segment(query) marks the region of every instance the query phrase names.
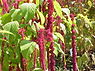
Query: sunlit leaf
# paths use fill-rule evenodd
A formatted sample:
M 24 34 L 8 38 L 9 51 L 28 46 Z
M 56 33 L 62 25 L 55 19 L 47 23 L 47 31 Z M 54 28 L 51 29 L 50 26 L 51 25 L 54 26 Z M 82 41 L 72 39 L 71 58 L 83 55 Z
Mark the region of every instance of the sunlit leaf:
M 24 4 L 20 5 L 20 7 L 22 14 L 24 17 L 26 22 L 27 22 L 34 17 L 36 10 L 37 9 L 36 4 L 32 3 L 22 3 Z
M 60 16 L 62 19 L 63 14 L 62 16 L 62 9 L 59 3 L 55 0 L 53 3 L 54 3 L 54 8 L 58 16 Z

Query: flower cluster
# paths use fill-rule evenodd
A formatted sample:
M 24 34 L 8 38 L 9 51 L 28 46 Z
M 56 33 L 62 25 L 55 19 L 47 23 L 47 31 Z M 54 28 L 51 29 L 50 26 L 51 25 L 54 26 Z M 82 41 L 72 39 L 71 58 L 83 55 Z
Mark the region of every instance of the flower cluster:
M 23 28 L 20 28 L 18 31 L 19 35 L 20 34 L 22 38 L 22 40 L 24 40 L 25 34 L 23 33 L 27 31 Z
M 13 4 L 14 8 L 16 8 L 17 10 L 18 6 L 18 2 L 14 3 Z
M 21 70 L 18 64 L 17 63 L 16 71 L 21 71 Z
M 40 58 L 41 66 L 44 71 L 46 70 L 45 57 L 45 51 L 44 38 L 44 29 L 40 29 L 38 32 L 38 40 L 37 38 L 38 42 L 38 43 L 40 51 Z
M 27 68 L 27 60 L 23 57 L 22 57 L 21 61 L 22 63 L 22 67 L 23 65 L 22 70 L 23 71 L 27 71 L 26 66 Z
M 42 9 L 43 13 L 46 12 L 46 5 L 47 1 L 45 0 L 44 1 L 42 5 Z
M 48 42 L 53 41 L 53 40 L 52 36 L 53 38 L 51 31 L 50 33 L 50 29 L 45 30 L 45 33 L 44 33 L 46 41 Z
M 64 21 L 62 21 L 60 16 L 57 16 L 55 21 L 56 23 L 56 25 L 60 26 L 61 21 L 62 22 Z
M 74 20 L 75 14 L 70 14 L 70 17 L 73 22 Z
M 9 8 L 7 0 L 2 0 L 3 4 L 3 11 L 7 13 L 8 11 L 9 13 Z
M 52 36 L 53 29 L 53 23 L 54 19 L 52 15 L 53 15 L 54 9 L 53 0 L 48 0 L 48 21 L 46 29 L 50 29 L 50 33 L 51 33 Z M 52 40 L 50 41 L 51 43 L 49 49 L 49 54 L 48 52 L 49 56 L 48 59 L 49 57 L 48 61 L 49 59 L 48 64 L 48 71 L 55 71 L 55 65 L 54 52 L 53 54 L 54 48 L 53 49 L 54 46 L 53 37 L 51 36 Z
M 49 71 L 55 71 L 55 59 L 54 58 L 55 56 L 53 52 L 54 50 L 53 45 L 54 47 L 54 42 L 51 42 L 50 47 L 50 51 L 49 51 L 51 55 L 50 54 L 49 61 L 49 69 L 50 67 Z
M 46 29 L 49 29 L 50 28 L 51 33 L 52 31 L 53 24 L 52 24 L 54 20 L 53 16 L 52 15 L 54 11 L 53 1 L 52 0 L 48 0 L 48 21 Z
M 48 16 L 51 17 L 54 11 L 54 9 L 53 0 L 48 0 Z
M 76 31 L 74 30 L 75 24 L 72 24 L 72 46 L 73 58 L 73 71 L 77 71 L 77 67 L 76 58 L 77 51 L 76 53 L 76 40 L 75 42 L 76 36 L 75 37 Z
M 50 32 L 52 32 L 53 24 L 52 24 L 54 20 L 55 19 L 51 16 L 48 16 L 48 21 L 46 29 L 50 29 Z

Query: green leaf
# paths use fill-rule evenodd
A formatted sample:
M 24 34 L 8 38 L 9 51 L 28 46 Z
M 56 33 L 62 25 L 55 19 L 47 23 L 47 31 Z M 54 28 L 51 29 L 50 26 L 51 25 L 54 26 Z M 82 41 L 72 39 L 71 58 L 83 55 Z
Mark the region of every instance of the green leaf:
M 83 62 L 87 63 L 89 60 L 89 58 L 86 52 L 82 55 L 82 58 Z
M 53 34 L 54 41 L 57 42 L 58 42 L 59 38 L 55 35 Z
M 36 11 L 37 6 L 36 8 L 36 4 L 32 3 L 22 3 L 24 4 L 20 5 L 20 7 L 22 14 L 24 17 L 26 22 L 29 22 L 30 19 L 31 21 L 32 17 L 33 19 Z
M 36 0 L 36 5 L 39 6 L 39 0 Z
M 42 4 L 44 0 L 39 0 L 39 5 L 43 5 Z
M 60 23 L 60 29 L 65 32 L 63 33 L 66 34 L 66 28 L 64 24 Z
M 70 10 L 67 8 L 62 8 L 62 11 L 65 13 L 67 13 L 65 14 L 69 16 L 70 14 Z
M 21 21 L 22 17 L 22 15 L 20 9 L 15 9 L 15 11 L 13 12 L 11 16 L 13 20 L 17 21 Z
M 44 13 L 42 13 L 38 11 L 37 11 L 39 16 L 41 19 L 41 24 L 43 25 L 45 22 L 45 18 L 43 14 Z
M 0 13 L 2 12 L 2 8 L 0 8 Z M 1 14 L 0 15 L 1 18 Z
M 4 30 L 9 31 L 15 34 L 18 30 L 19 26 L 19 23 L 16 21 L 12 21 L 14 22 L 10 22 L 4 25 L 3 28 Z
M 11 14 L 7 13 L 3 15 L 1 19 L 3 21 L 0 23 L 5 24 L 11 21 Z
M 88 1 L 88 5 L 91 7 L 93 5 L 91 1 Z
M 54 42 L 54 48 L 55 48 L 54 52 L 57 56 L 58 52 L 58 51 L 62 53 L 63 54 L 64 54 L 63 50 L 61 48 L 60 44 L 59 44 L 56 42 Z
M 87 15 L 85 16 L 81 14 L 80 15 L 79 13 L 77 17 L 79 17 L 83 18 L 86 24 L 88 24 L 92 29 L 92 25 L 89 18 L 88 19 Z
M 59 38 L 60 38 L 60 41 L 61 39 L 64 44 L 64 39 L 62 35 L 59 33 L 55 32 L 54 34 Z
M 3 28 L 5 30 L 10 32 L 14 34 L 14 36 L 8 34 L 7 36 L 6 34 L 6 37 L 10 43 L 13 43 L 17 40 L 15 39 L 19 39 L 15 36 L 19 34 L 18 33 L 19 23 L 16 21 L 12 21 L 14 22 L 10 22 L 4 25 Z
M 82 69 L 84 67 L 83 64 L 87 64 L 89 60 L 89 58 L 86 52 L 82 55 L 83 56 L 78 58 L 78 63 L 79 69 Z
M 67 8 L 62 8 L 62 11 L 68 16 L 68 20 L 65 20 L 67 19 L 63 17 L 64 21 L 66 24 L 69 30 L 70 31 L 71 31 L 72 19 L 71 21 L 70 14 L 70 10 Z
M 56 45 L 58 44 L 55 42 L 54 43 L 54 53 L 57 57 L 58 55 L 58 50 L 59 52 L 60 45 Z
M 32 71 L 44 71 L 40 68 L 36 68 Z
M 14 37 L 14 34 L 8 31 L 4 30 L 0 30 L 0 33 L 4 33 L 13 35 Z
M 29 59 L 30 54 L 33 52 L 37 44 L 35 42 L 31 42 L 27 40 L 23 40 L 21 43 L 20 49 L 21 49 L 22 54 L 25 58 Z M 23 45 L 22 46 L 22 44 L 23 44 Z
M 32 46 L 32 42 L 25 40 L 24 40 L 20 43 L 23 44 L 20 48 L 21 50 L 22 51 L 27 49 Z
M 9 69 L 9 58 L 8 54 L 5 54 L 4 57 L 3 69 L 3 71 L 8 71 Z
M 54 6 L 54 8 L 57 13 L 57 15 L 61 17 L 62 18 L 63 17 L 62 13 L 62 9 L 59 3 L 55 0 L 54 2 L 53 0 Z

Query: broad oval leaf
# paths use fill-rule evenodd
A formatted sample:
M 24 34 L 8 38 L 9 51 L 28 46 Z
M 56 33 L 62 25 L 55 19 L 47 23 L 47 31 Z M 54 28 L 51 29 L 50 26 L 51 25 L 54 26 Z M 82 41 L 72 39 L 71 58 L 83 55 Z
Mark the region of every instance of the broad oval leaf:
M 30 54 L 33 52 L 37 44 L 35 42 L 31 42 L 27 40 L 23 40 L 21 43 L 21 46 L 20 47 L 22 55 L 26 58 L 29 59 Z
M 3 28 L 4 30 L 9 31 L 15 34 L 18 30 L 19 26 L 19 23 L 16 21 L 12 21 L 14 22 L 10 22 L 4 25 Z
M 21 21 L 22 17 L 23 17 L 21 13 L 20 9 L 15 9 L 11 16 L 13 20 L 17 21 Z
M 5 24 L 11 21 L 11 14 L 9 13 L 4 14 L 1 18 L 2 22 L 0 23 Z
M 24 4 L 20 5 L 20 7 L 22 14 L 24 17 L 26 22 L 27 22 L 34 17 L 35 13 L 37 7 L 36 4 L 32 3 L 22 3 Z

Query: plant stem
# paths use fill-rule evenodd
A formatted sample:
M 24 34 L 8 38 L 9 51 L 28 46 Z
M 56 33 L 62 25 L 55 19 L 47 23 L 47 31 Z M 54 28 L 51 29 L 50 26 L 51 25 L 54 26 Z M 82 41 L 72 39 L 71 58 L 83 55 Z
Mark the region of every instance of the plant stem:
M 34 68 L 36 68 L 36 64 L 37 60 L 36 61 L 37 57 L 37 49 L 35 47 L 34 54 Z
M 2 46 L 1 51 L 2 49 L 1 61 L 1 68 L 3 71 L 3 67 L 4 55 L 4 51 L 5 43 L 6 42 L 2 41 Z M 4 37 L 3 39 L 5 39 Z
M 0 63 L 0 71 L 2 71 L 2 65 Z

